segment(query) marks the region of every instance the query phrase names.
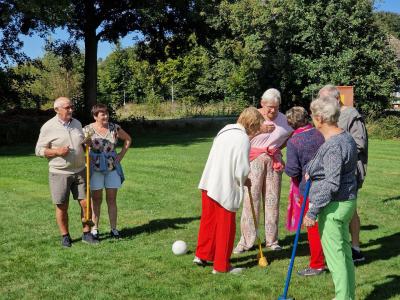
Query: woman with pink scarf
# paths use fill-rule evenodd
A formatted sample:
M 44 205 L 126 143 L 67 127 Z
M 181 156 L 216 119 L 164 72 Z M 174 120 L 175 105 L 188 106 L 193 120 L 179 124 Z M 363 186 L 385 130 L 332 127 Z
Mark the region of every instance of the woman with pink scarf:
M 285 173 L 291 178 L 286 228 L 290 231 L 296 231 L 300 217 L 301 205 L 304 200 L 302 196 L 305 188 L 305 181 L 304 176 L 306 172 L 306 166 L 310 160 L 314 157 L 318 150 L 325 140 L 321 133 L 310 124 L 307 111 L 302 107 L 293 107 L 286 112 L 288 122 L 295 130 L 292 136 L 287 143 Z M 302 270 L 298 271 L 298 275 L 305 276 L 312 276 L 322 274 L 325 270 L 325 260 L 320 239 L 317 222 L 313 227 L 307 227 L 310 254 L 310 258 L 309 267 Z M 308 210 L 308 198 L 307 200 L 305 214 Z
M 280 91 L 273 89 L 269 89 L 263 93 L 261 101 L 261 107 L 259 110 L 265 119 L 265 125 L 274 128 L 272 132 L 264 133 L 258 135 L 251 140 L 250 159 L 250 172 L 249 177 L 252 183 L 251 190 L 253 200 L 258 224 L 261 196 L 264 200 L 264 204 L 265 218 L 264 222 L 265 226 L 266 246 L 273 250 L 281 250 L 278 240 L 279 204 L 282 174 L 284 167 L 284 163 L 282 160 L 281 150 L 285 145 L 293 130 L 288 124 L 285 115 L 279 112 L 279 108 L 281 101 Z M 241 220 L 241 237 L 239 242 L 233 252 L 239 254 L 252 248 L 256 240 L 256 232 L 254 225 L 248 193 L 246 190 L 246 195 L 244 199 Z

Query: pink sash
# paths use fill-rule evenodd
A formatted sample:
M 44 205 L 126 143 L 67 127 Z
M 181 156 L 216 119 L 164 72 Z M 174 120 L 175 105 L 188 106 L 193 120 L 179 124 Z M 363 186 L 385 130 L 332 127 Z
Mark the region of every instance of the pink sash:
M 291 178 L 290 185 L 287 213 L 287 219 L 286 228 L 290 231 L 296 231 L 297 229 L 301 211 L 301 195 L 299 187 L 300 182 L 295 178 Z M 301 128 L 296 129 L 293 133 L 293 137 L 295 135 L 313 128 L 313 126 L 309 124 Z
M 271 157 L 273 162 L 273 169 L 276 171 L 282 171 L 285 167 L 284 163 L 282 159 L 282 154 L 280 149 L 278 148 L 272 148 L 267 147 L 263 148 L 251 148 L 250 151 L 249 157 L 250 161 L 252 161 L 262 154 L 265 153 Z

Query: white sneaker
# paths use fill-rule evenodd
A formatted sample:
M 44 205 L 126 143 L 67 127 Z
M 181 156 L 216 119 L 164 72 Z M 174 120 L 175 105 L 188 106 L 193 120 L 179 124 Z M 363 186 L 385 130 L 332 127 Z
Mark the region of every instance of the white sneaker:
M 91 230 L 91 232 L 92 236 L 96 239 L 99 239 L 99 233 L 98 229 L 94 228 Z
M 282 250 L 282 247 L 281 246 L 277 244 L 273 244 L 273 245 L 269 247 L 270 249 L 274 251 L 278 251 Z
M 221 272 L 217 271 L 214 269 L 213 268 L 212 274 L 220 274 L 229 273 L 235 275 L 237 275 L 241 273 L 246 269 L 244 268 L 232 268 L 227 272 Z
M 204 266 L 208 263 L 206 262 L 208 261 L 200 259 L 199 257 L 195 256 L 193 260 L 193 263 L 199 266 Z
M 233 253 L 234 254 L 240 254 L 245 252 L 246 251 L 248 250 L 244 249 L 244 247 L 240 245 L 238 245 L 234 248 Z

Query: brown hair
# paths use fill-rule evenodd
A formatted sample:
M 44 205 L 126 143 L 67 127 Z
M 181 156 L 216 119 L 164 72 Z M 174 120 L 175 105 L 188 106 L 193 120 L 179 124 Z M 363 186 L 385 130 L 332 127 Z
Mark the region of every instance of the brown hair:
M 91 112 L 92 116 L 97 117 L 97 116 L 100 112 L 107 113 L 108 113 L 108 109 L 106 105 L 104 104 L 96 104 L 92 107 Z
M 237 123 L 241 124 L 245 129 L 247 134 L 250 135 L 254 135 L 259 132 L 260 128 L 262 124 L 265 120 L 264 118 L 258 110 L 254 107 L 248 107 L 241 113 L 237 121 Z
M 299 106 L 295 106 L 288 110 L 286 113 L 287 120 L 289 125 L 295 130 L 308 124 L 309 122 L 309 116 L 307 112 L 304 108 Z

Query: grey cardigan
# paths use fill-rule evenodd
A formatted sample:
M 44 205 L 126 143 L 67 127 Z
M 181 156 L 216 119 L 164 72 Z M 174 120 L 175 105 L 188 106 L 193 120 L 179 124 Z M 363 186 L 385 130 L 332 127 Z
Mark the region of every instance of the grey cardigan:
M 307 215 L 311 219 L 316 220 L 317 216 L 321 209 L 328 205 L 332 201 L 337 201 L 354 200 L 357 196 L 357 183 L 355 173 L 357 165 L 357 148 L 354 140 L 349 133 L 343 132 L 330 138 L 321 146 L 313 159 L 308 164 L 306 169 L 312 181 L 309 197 L 310 201 L 309 209 Z

